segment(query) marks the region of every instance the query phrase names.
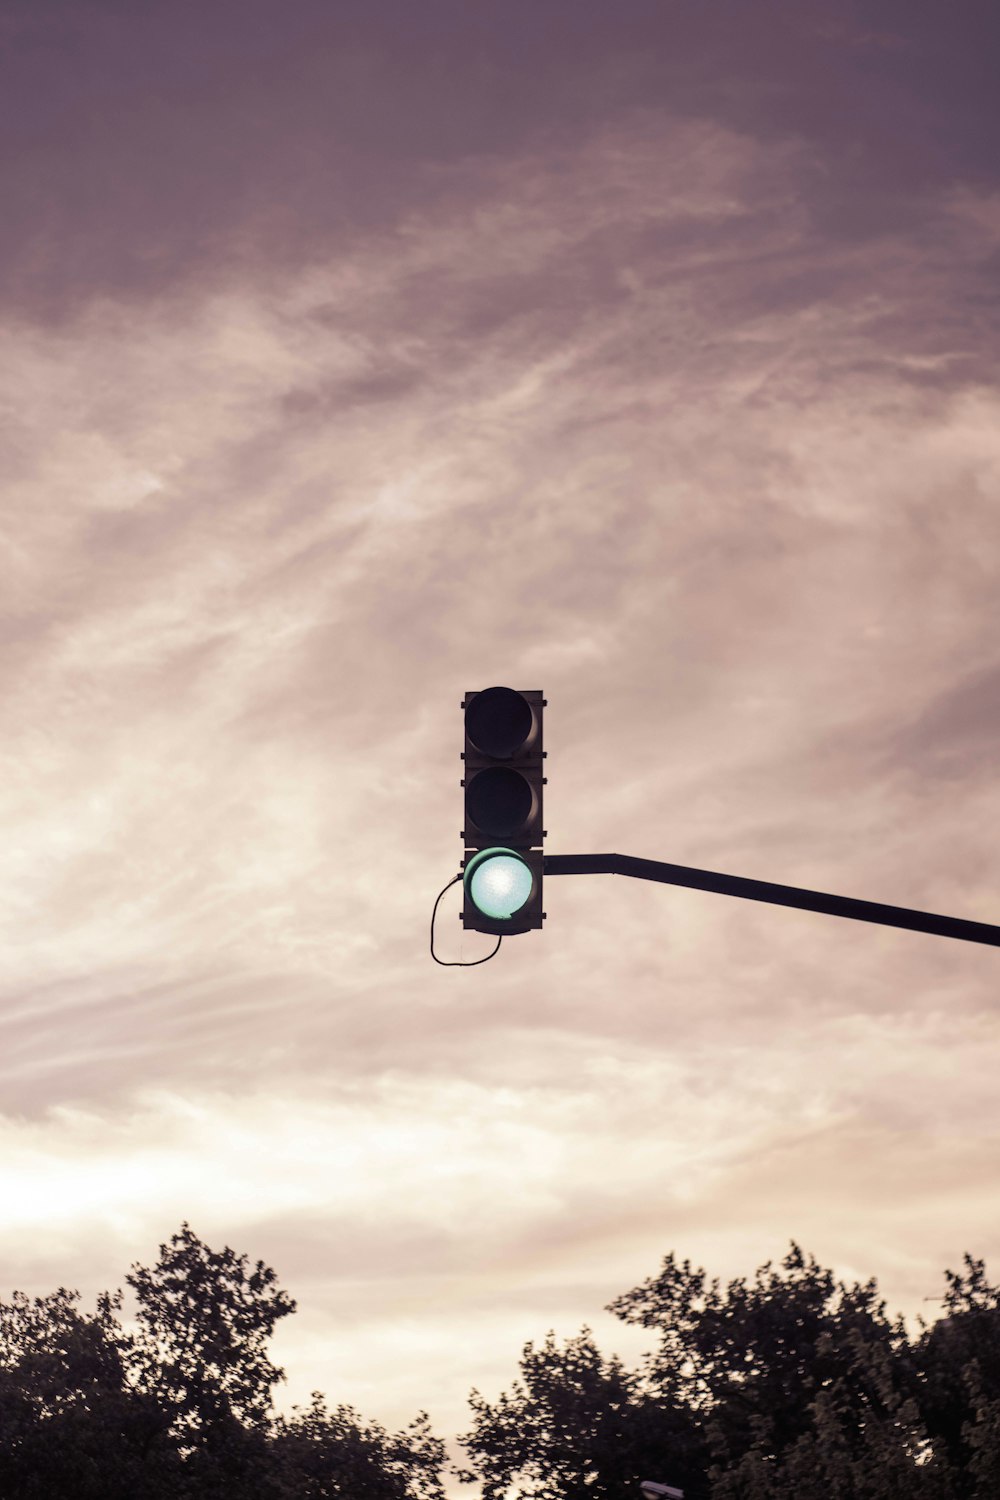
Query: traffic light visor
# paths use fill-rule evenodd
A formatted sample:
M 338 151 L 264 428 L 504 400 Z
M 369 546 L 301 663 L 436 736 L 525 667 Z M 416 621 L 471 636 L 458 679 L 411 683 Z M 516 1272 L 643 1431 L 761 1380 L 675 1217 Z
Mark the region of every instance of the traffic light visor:
M 493 919 L 506 920 L 515 915 L 528 901 L 532 893 L 534 881 L 531 869 L 520 856 L 510 849 L 492 848 L 480 852 L 470 861 L 465 871 L 464 882 L 469 899 L 482 914 Z

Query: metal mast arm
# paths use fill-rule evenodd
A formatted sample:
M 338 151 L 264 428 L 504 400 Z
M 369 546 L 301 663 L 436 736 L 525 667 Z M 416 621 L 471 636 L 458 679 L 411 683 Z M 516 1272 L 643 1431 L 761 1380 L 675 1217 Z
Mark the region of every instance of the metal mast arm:
M 546 855 L 542 869 L 545 875 L 600 874 L 618 874 L 864 921 L 1000 947 L 1000 926 L 750 879 L 673 864 L 612 853 L 608 854 Z

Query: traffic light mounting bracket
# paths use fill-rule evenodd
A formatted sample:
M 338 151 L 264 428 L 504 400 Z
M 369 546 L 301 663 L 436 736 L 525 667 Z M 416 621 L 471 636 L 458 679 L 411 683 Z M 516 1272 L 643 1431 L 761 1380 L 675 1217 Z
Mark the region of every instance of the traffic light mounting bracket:
M 768 882 L 745 878 L 664 862 L 611 853 L 596 854 L 546 855 L 543 860 L 543 875 L 615 874 L 734 896 L 768 903 L 1000 947 L 1000 926 Z

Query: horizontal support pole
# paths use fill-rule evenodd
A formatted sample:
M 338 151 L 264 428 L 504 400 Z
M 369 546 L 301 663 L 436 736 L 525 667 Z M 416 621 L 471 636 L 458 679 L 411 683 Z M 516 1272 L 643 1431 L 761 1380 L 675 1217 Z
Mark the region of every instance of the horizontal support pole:
M 768 882 L 744 878 L 663 862 L 616 854 L 545 855 L 543 866 L 543 875 L 617 874 L 884 925 L 1000 947 L 1000 926 L 819 892 Z

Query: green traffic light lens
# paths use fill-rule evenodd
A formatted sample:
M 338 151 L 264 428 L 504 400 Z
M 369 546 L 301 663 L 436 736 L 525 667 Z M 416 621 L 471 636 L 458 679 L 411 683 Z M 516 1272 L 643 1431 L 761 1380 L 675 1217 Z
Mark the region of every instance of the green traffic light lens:
M 474 861 L 466 875 L 467 888 L 474 904 L 483 915 L 495 919 L 508 919 L 524 906 L 531 896 L 533 881 L 532 871 L 519 856 L 510 851 L 499 849 L 494 851 L 485 851 Z

